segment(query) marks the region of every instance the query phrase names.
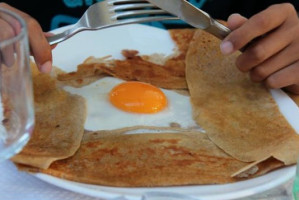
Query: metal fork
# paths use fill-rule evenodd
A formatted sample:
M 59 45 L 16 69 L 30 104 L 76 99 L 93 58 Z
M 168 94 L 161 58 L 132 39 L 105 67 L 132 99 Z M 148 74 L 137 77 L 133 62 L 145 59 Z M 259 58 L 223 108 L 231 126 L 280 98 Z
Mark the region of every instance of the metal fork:
M 78 22 L 63 32 L 49 37 L 47 38 L 50 45 L 56 44 L 65 40 L 71 37 L 77 33 L 86 30 L 97 30 L 114 26 L 136 23 L 140 23 L 153 21 L 157 21 L 179 19 L 169 14 L 166 11 L 162 10 L 151 4 L 146 1 L 136 0 L 104 0 L 104 1 L 96 3 L 89 7 L 85 12 Z

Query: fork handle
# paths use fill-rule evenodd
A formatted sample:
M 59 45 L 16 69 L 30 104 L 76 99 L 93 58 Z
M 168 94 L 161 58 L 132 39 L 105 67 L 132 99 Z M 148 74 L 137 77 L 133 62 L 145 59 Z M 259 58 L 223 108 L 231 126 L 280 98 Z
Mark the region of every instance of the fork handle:
M 223 40 L 231 31 L 230 29 L 220 23 L 216 20 L 211 20 L 211 25 L 207 28 L 204 30 L 210 33 L 220 39 Z
M 64 32 L 61 33 L 47 37 L 48 43 L 51 45 L 53 45 L 61 42 L 67 39 L 67 34 Z
M 74 35 L 79 32 L 85 30 L 84 27 L 78 27 L 76 23 L 75 25 L 74 25 L 70 28 L 60 33 L 47 37 L 47 39 L 50 45 L 53 45 L 61 42 L 66 40 Z

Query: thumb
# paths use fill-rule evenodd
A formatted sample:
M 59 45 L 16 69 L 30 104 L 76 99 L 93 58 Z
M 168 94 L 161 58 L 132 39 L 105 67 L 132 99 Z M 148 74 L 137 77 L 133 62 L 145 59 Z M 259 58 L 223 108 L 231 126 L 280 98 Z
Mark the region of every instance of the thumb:
M 232 30 L 234 30 L 238 28 L 244 24 L 247 20 L 248 19 L 244 17 L 239 14 L 233 14 L 229 16 L 227 21 L 228 27 Z

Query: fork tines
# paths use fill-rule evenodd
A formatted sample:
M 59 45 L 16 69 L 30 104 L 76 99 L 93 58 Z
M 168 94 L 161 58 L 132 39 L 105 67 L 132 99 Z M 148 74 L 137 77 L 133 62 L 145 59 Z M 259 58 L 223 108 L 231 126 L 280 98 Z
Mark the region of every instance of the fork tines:
M 108 5 L 112 6 L 110 11 L 116 13 L 112 16 L 117 20 L 121 20 L 133 18 L 134 17 L 135 21 L 137 17 L 142 18 L 142 20 L 147 19 L 147 21 L 157 21 L 162 18 L 165 19 L 167 18 L 172 19 L 177 19 L 165 11 L 146 1 L 138 0 L 107 0 Z
M 137 3 L 141 3 L 145 4 L 143 3 L 149 4 L 153 6 L 154 6 L 154 5 L 145 0 L 107 0 L 108 3 L 109 1 L 109 3 L 114 5 L 129 4 L 135 3 L 139 4 Z

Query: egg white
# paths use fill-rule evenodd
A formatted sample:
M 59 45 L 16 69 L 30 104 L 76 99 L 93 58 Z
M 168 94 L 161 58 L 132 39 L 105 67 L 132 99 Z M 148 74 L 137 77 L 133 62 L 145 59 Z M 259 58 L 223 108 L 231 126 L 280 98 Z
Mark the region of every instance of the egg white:
M 89 85 L 79 88 L 68 87 L 63 88 L 68 92 L 82 96 L 87 100 L 87 117 L 85 125 L 85 129 L 93 131 L 100 130 L 110 130 L 134 126 L 146 126 L 169 127 L 171 123 L 177 123 L 183 128 L 189 128 L 198 126 L 192 117 L 192 111 L 190 101 L 190 97 L 186 96 L 170 90 L 162 89 L 168 101 L 168 106 L 160 112 L 151 114 L 139 114 L 122 111 L 111 104 L 109 100 L 109 93 L 113 87 L 125 81 L 112 77 L 105 77 Z

